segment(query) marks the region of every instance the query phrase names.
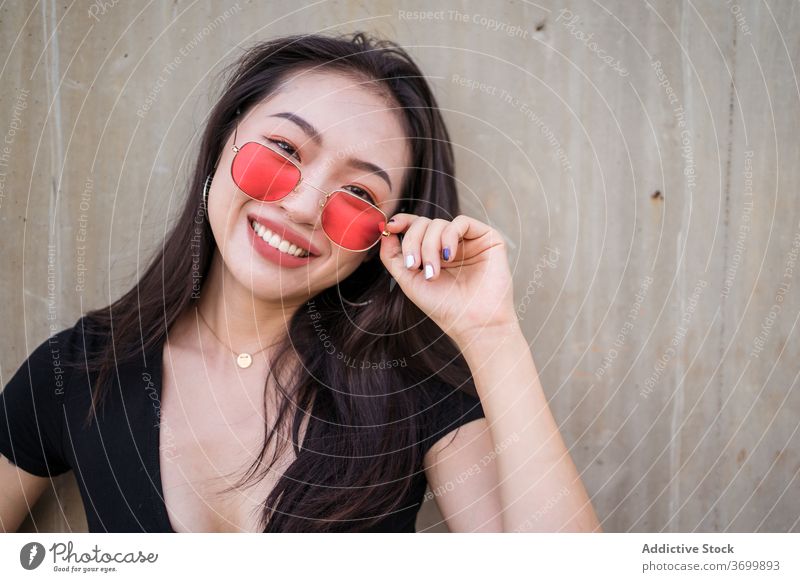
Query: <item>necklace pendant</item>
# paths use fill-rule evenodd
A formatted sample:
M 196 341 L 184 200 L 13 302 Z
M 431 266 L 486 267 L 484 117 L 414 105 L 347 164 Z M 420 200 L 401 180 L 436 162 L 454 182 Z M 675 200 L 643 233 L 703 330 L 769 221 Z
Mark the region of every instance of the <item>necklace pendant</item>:
M 248 353 L 240 353 L 237 358 L 237 364 L 240 368 L 244 369 L 250 367 L 252 363 L 252 356 Z

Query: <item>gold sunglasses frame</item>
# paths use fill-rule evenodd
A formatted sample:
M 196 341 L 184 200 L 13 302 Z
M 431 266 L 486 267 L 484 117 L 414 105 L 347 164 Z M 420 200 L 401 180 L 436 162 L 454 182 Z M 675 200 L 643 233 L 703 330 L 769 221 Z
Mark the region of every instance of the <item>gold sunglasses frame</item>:
M 267 149 L 272 152 L 277 154 L 290 163 L 297 169 L 299 175 L 299 179 L 293 188 L 283 196 L 275 200 L 263 200 L 253 197 L 239 188 L 240 191 L 251 199 L 261 202 L 276 202 L 284 198 L 296 190 L 299 185 L 303 182 L 303 175 L 302 170 L 296 162 L 284 153 L 265 144 L 259 141 L 254 140 L 250 140 L 244 143 L 240 147 L 236 145 L 238 126 L 238 122 L 234 130 L 233 143 L 231 148 L 234 153 L 234 157 L 231 161 L 230 168 L 231 177 L 234 183 L 238 185 L 233 174 L 233 164 L 236 157 L 243 147 L 251 142 Z M 323 212 L 325 206 L 332 195 L 338 192 L 351 196 L 357 199 L 361 202 L 365 202 L 380 212 L 384 219 L 384 225 L 388 222 L 388 218 L 385 212 L 373 203 L 367 200 L 362 197 L 341 188 L 337 188 L 329 192 L 322 189 L 309 182 L 305 182 L 310 186 L 321 193 L 325 194 L 325 198 L 320 201 L 319 206 Z M 335 242 L 325 230 L 324 225 L 322 229 L 328 239 L 337 246 L 345 250 L 352 252 L 366 252 L 380 242 L 380 236 L 388 236 L 391 234 L 385 227 L 377 239 L 368 248 L 355 250 L 343 246 Z

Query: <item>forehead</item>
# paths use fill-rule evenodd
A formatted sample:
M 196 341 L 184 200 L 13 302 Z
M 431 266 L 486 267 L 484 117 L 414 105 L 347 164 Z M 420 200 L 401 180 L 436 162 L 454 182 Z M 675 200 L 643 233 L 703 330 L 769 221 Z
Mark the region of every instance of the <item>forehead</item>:
M 302 70 L 291 74 L 282 82 L 278 91 L 254 108 L 252 119 L 280 130 L 288 128 L 300 133 L 300 128 L 288 119 L 269 116 L 279 113 L 289 112 L 302 117 L 318 130 L 322 139 L 322 147 L 332 155 L 343 158 L 349 155 L 355 155 L 382 166 L 390 173 L 400 174 L 408 164 L 408 141 L 401 120 L 402 113 L 397 109 L 395 104 L 375 92 L 365 81 L 334 72 Z

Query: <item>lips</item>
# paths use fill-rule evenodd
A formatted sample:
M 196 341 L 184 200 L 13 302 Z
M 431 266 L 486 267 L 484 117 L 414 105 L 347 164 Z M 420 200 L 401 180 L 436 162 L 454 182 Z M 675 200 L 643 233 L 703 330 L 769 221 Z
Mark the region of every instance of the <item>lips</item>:
M 277 233 L 279 237 L 301 248 L 306 250 L 312 255 L 317 256 L 321 256 L 321 251 L 307 238 L 293 230 L 284 224 L 277 222 L 273 220 L 259 215 L 255 213 L 249 213 L 247 216 L 249 224 L 254 220 L 268 228 L 274 233 Z

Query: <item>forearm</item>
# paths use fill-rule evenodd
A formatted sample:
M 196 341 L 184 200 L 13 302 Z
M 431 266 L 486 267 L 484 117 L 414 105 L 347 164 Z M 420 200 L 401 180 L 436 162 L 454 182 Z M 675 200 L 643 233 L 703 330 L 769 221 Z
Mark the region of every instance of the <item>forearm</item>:
M 495 445 L 499 490 L 503 511 L 504 531 L 600 531 L 599 523 L 586 492 L 549 408 L 528 343 L 517 325 L 506 331 L 482 334 L 480 338 L 465 343 L 462 352 L 471 370 Z

